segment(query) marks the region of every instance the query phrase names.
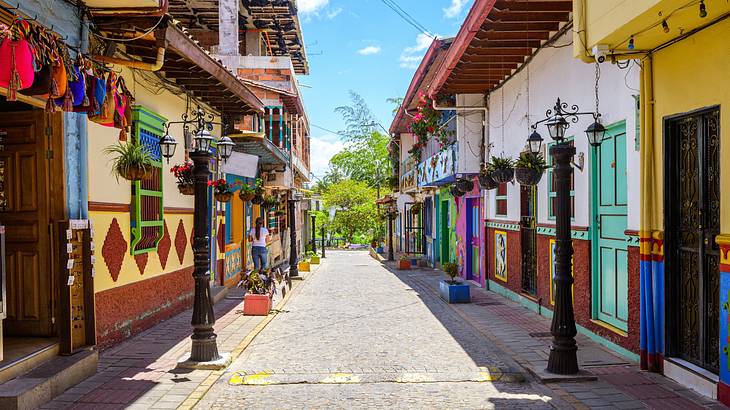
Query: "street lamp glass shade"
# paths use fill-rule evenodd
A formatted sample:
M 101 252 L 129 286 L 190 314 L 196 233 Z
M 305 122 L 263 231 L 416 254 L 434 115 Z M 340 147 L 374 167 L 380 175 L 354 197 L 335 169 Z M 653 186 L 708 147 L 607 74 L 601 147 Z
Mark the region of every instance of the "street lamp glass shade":
M 218 140 L 217 145 L 221 158 L 225 161 L 231 157 L 235 143 L 231 139 L 231 138 L 227 136 L 223 136 L 222 138 Z
M 568 122 L 563 117 L 557 116 L 548 121 L 546 125 L 548 129 L 551 138 L 556 141 L 562 141 L 564 138 L 566 130 L 568 126 Z
M 590 125 L 585 131 L 588 138 L 589 143 L 594 147 L 599 147 L 603 141 L 606 130 L 604 126 L 600 122 L 596 121 Z
M 534 154 L 538 154 L 540 152 L 541 146 L 543 139 L 539 133 L 536 130 L 529 136 L 528 141 L 530 152 Z
M 214 140 L 210 132 L 205 129 L 202 129 L 196 132 L 195 137 L 194 137 L 196 145 L 198 151 L 209 152 L 211 145 L 212 141 Z
M 164 158 L 169 160 L 174 154 L 177 146 L 177 141 L 170 135 L 166 133 L 159 141 L 160 148 L 161 150 L 161 154 Z

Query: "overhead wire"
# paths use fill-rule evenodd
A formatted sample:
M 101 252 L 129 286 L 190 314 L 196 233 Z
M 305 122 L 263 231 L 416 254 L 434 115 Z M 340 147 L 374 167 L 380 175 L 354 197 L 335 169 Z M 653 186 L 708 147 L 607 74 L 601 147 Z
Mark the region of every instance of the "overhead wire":
M 384 4 L 401 17 L 405 21 L 419 31 L 431 38 L 437 38 L 434 34 L 404 10 L 396 3 L 392 0 L 381 0 L 383 4 Z

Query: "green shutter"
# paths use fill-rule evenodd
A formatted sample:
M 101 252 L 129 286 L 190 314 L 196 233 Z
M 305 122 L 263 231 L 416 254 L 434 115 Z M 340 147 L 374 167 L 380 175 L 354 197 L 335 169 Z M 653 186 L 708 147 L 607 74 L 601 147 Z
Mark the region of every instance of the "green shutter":
M 167 120 L 141 106 L 135 106 L 133 112 L 133 138 L 148 147 L 154 158 L 153 169 L 149 176 L 140 181 L 132 182 L 131 224 L 131 238 L 130 253 L 135 255 L 157 250 L 159 242 L 164 234 L 163 171 L 163 164 L 159 144 L 159 140 L 164 133 L 164 124 Z

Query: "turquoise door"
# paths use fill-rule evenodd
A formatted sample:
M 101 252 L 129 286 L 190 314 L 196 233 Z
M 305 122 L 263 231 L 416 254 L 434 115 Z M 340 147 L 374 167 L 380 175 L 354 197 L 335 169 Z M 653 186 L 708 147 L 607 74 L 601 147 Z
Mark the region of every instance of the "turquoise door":
M 625 331 L 627 330 L 628 310 L 628 257 L 625 231 L 627 227 L 627 182 L 625 122 L 609 128 L 604 141 L 600 148 L 593 153 L 593 266 L 592 285 L 593 295 L 592 299 L 593 317 Z

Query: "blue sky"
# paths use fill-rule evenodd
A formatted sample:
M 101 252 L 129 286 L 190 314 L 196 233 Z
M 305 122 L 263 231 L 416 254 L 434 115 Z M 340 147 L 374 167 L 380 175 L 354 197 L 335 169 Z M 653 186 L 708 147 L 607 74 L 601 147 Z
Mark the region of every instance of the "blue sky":
M 388 128 L 392 119 L 392 105 L 386 102 L 387 98 L 403 96 L 420 61 L 431 41 L 384 4 L 383 0 L 298 0 L 299 12 L 310 65 L 310 76 L 298 76 L 311 124 L 334 131 L 341 131 L 345 127 L 339 115 L 334 113 L 335 107 L 350 104 L 348 91 L 352 90 L 363 96 L 381 124 Z M 448 37 L 456 34 L 473 0 L 392 0 L 431 32 L 441 37 Z M 326 170 L 329 159 L 342 148 L 343 144 L 337 135 L 311 126 L 312 142 L 311 167 L 316 176 L 321 176 Z

